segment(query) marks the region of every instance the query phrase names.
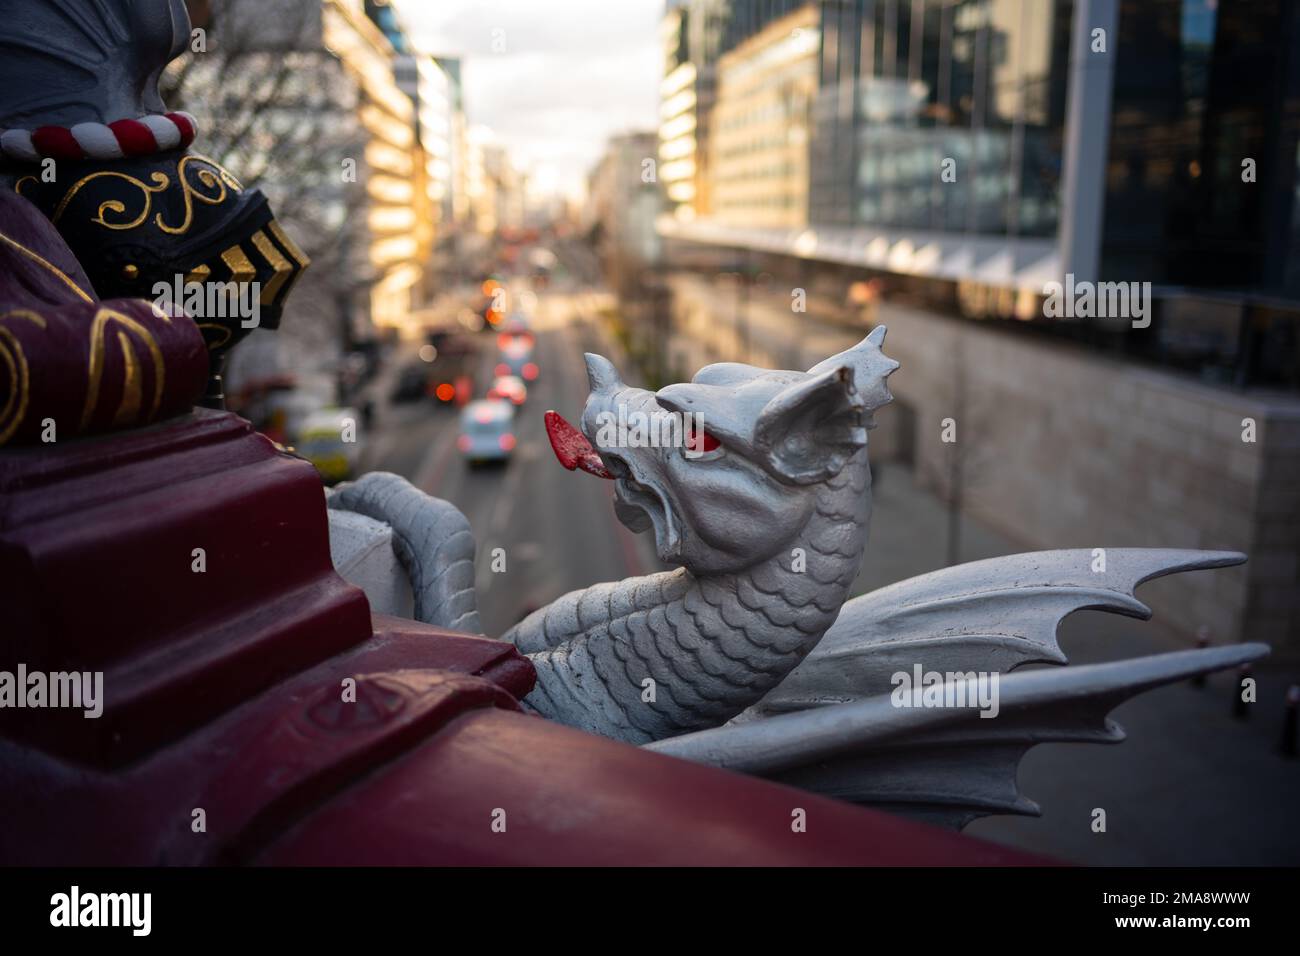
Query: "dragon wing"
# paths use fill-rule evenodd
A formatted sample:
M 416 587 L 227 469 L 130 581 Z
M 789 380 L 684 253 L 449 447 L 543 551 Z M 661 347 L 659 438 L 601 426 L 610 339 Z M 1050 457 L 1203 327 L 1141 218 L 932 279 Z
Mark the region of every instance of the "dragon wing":
M 737 722 L 871 697 L 891 690 L 891 675 L 921 665 L 925 672 L 1006 672 L 1025 663 L 1068 663 L 1057 641 L 1057 626 L 1071 612 L 1088 608 L 1109 611 L 1145 620 L 1152 611 L 1134 596 L 1135 589 L 1143 582 L 1175 572 L 1231 566 L 1247 560 L 1242 553 L 1170 549 L 1078 549 L 1027 553 L 967 563 L 908 579 L 847 602 L 835 623 L 808 657 Z
M 690 760 L 766 777 L 850 801 L 877 806 L 958 830 L 977 817 L 995 813 L 1038 815 L 1038 806 L 1019 792 L 1015 776 L 1021 756 L 1036 743 L 1051 741 L 1120 742 L 1125 734 L 1106 714 L 1125 699 L 1155 687 L 1261 658 L 1269 652 L 1265 644 L 1240 645 L 1185 651 L 1063 669 L 1037 669 L 999 677 L 998 716 L 986 720 L 974 708 L 905 708 L 896 706 L 889 694 L 697 732 L 645 745 L 649 749 Z
M 1236 565 L 1246 560 L 1240 553 L 1160 549 L 1109 549 L 1036 552 L 969 563 L 909 579 L 848 602 L 817 648 L 769 694 L 727 726 L 650 745 L 665 752 L 767 776 L 856 802 L 888 807 L 958 829 L 978 816 L 994 813 L 1037 814 L 1038 807 L 1020 794 L 1015 780 L 1019 761 L 1032 744 L 1049 741 L 1118 742 L 1123 732 L 1104 717 L 1120 701 L 1153 686 L 1255 659 L 1267 653 L 1266 645 L 1245 645 L 1077 668 L 1009 674 L 1017 666 L 1032 663 L 1067 663 L 1056 637 L 1060 620 L 1078 609 L 1101 609 L 1147 620 L 1152 611 L 1133 594 L 1141 583 L 1173 572 Z M 902 708 L 891 703 L 894 673 L 912 674 L 918 663 L 923 671 L 944 674 L 999 673 L 1001 710 L 997 719 L 983 719 L 971 708 Z

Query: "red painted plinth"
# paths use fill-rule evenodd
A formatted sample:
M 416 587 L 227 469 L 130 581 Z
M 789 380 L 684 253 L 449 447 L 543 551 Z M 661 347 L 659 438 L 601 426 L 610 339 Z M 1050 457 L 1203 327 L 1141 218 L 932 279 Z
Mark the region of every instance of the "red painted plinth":
M 524 715 L 516 703 L 534 684 L 532 665 L 505 643 L 370 614 L 364 594 L 339 579 L 330 565 L 324 493 L 312 466 L 283 454 L 234 415 L 197 411 L 179 419 L 112 436 L 0 452 L 0 670 L 103 672 L 103 716 L 90 720 L 77 710 L 0 708 L 0 864 L 392 864 L 787 864 L 832 863 L 1002 864 L 1034 861 L 1021 854 L 773 784 L 663 757 Z M 802 809 L 807 832 L 791 825 Z

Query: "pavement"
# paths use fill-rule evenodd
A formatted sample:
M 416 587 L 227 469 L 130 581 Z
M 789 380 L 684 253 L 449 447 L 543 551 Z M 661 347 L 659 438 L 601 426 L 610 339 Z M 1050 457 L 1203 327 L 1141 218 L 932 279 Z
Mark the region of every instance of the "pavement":
M 1110 715 L 1128 734 L 1119 745 L 1041 744 L 1030 750 L 1020 765 L 1019 786 L 1043 810 L 1042 817 L 988 817 L 970 824 L 964 833 L 1079 864 L 1170 866 L 1300 865 L 1300 759 L 1279 754 L 1286 688 L 1300 682 L 1295 664 L 1265 660 L 1253 668 L 1259 695 L 1243 720 L 1232 716 L 1236 673 L 1211 675 L 1202 689 L 1187 682 L 1151 691 L 1122 704 Z M 909 469 L 888 465 L 875 469 L 872 528 L 867 557 L 854 589 L 858 594 L 946 565 L 947 509 L 933 494 L 918 485 Z M 1098 611 L 1079 611 L 1062 622 L 1059 642 L 1072 664 L 1096 663 L 1189 648 L 1189 638 L 1154 620 L 1146 622 Z M 962 523 L 962 562 L 1026 550 L 969 518 Z M 1106 832 L 1093 831 L 1094 809 L 1106 810 Z M 1138 597 L 1161 584 L 1157 581 L 1138 588 Z M 1191 572 L 1200 575 L 1231 573 L 1231 569 Z
M 1119 707 L 1112 715 L 1129 733 L 1120 745 L 1044 744 L 1033 748 L 1021 763 L 1019 779 L 1023 793 L 1044 807 L 1041 818 L 990 818 L 974 822 L 965 833 L 1076 863 L 1104 865 L 1300 865 L 1300 761 L 1277 753 L 1286 687 L 1300 681 L 1295 666 L 1266 661 L 1255 669 L 1260 695 L 1244 720 L 1231 716 L 1235 675 L 1216 675 L 1201 689 L 1184 683 L 1147 693 Z M 501 469 L 470 469 L 455 448 L 457 413 L 424 403 L 379 406 L 367 453 L 368 467 L 401 473 L 427 492 L 454 502 L 467 515 L 478 542 L 478 599 L 485 633 L 498 636 L 528 612 L 573 589 L 661 569 L 648 537 L 633 535 L 614 518 L 608 484 L 584 474 L 565 472 L 554 459 L 545 436 L 541 415 L 551 407 L 574 420 L 587 394 L 582 351 L 607 353 L 635 381 L 596 316 L 594 292 L 575 286 L 542 294 L 534 321 L 540 375 L 518 420 L 515 460 Z M 946 565 L 947 508 L 902 466 L 877 466 L 871 537 L 856 594 Z M 1073 614 L 1061 626 L 1061 644 L 1073 664 L 1114 660 L 1188 647 L 1188 638 L 1160 624 L 1089 611 Z M 963 520 L 961 561 L 1026 550 L 975 521 Z M 1106 810 L 1106 832 L 1093 830 L 1095 809 Z M 505 571 L 492 570 L 493 556 L 505 558 Z

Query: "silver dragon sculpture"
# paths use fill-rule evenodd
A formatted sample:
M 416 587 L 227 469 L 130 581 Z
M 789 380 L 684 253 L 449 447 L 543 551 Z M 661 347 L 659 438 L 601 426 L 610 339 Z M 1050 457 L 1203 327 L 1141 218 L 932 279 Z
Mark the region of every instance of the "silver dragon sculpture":
M 858 345 L 803 372 L 767 370 L 732 362 L 707 366 L 690 381 L 652 392 L 625 384 L 607 358 L 586 355 L 590 390 L 578 429 L 548 411 L 547 430 L 561 464 L 613 481 L 615 513 L 630 530 L 653 532 L 658 556 L 676 569 L 574 591 L 533 612 L 503 636 L 534 663 L 538 679 L 524 706 L 555 721 L 679 757 L 753 774 L 958 828 L 988 813 L 1038 813 L 1015 782 L 1019 760 L 1032 745 L 1048 741 L 1117 742 L 1124 734 L 1106 715 L 1123 700 L 1150 688 L 1262 658 L 1268 646 L 1251 644 L 1186 651 L 1081 667 L 1017 669 L 1030 664 L 1067 664 L 1056 638 L 1058 623 L 1075 610 L 1097 609 L 1145 619 L 1152 613 L 1133 593 L 1141 583 L 1170 573 L 1240 564 L 1240 553 L 1153 549 L 1108 549 L 1100 572 L 1091 549 L 1037 552 L 975 562 L 929 573 L 848 601 L 866 547 L 872 502 L 867 447 L 874 412 L 892 400 L 885 381 L 899 365 L 882 353 L 883 325 Z M 330 507 L 358 511 L 388 523 L 416 595 L 416 616 L 431 623 L 462 627 L 473 618 L 473 539 L 460 511 L 389 474 L 371 474 L 333 494 Z M 972 706 L 900 707 L 900 674 L 937 674 L 936 700 L 964 700 L 980 678 L 996 677 L 996 715 Z M 647 433 L 685 436 L 680 443 L 626 442 L 609 421 L 652 423 Z

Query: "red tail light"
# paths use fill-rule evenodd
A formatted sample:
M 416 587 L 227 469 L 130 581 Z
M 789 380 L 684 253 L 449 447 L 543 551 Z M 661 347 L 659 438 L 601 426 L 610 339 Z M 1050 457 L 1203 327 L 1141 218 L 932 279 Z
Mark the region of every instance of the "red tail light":
M 463 452 L 467 452 L 471 446 L 471 440 L 468 435 L 460 435 L 457 440 L 458 449 Z
M 516 446 L 516 438 L 512 433 L 507 433 L 499 436 L 499 446 L 504 451 L 510 451 Z
M 495 366 L 494 374 L 499 377 L 511 374 L 509 366 L 504 363 L 500 363 Z
M 529 362 L 524 365 L 522 371 L 523 378 L 528 381 L 533 381 L 538 377 L 539 373 L 538 367 L 535 363 Z

